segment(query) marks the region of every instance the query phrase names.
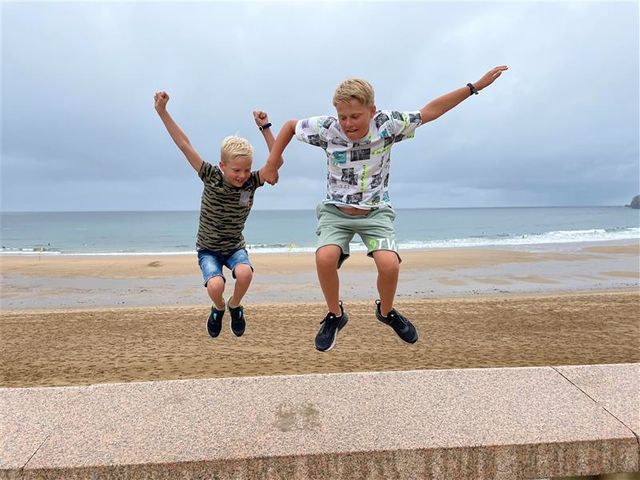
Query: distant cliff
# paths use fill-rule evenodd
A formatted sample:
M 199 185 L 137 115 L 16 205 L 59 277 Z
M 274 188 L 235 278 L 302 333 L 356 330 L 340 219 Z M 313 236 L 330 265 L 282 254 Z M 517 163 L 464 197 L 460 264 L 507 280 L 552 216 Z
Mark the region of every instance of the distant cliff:
M 640 209 L 640 195 L 635 195 L 637 196 L 634 196 L 630 204 L 625 206 L 635 209 Z

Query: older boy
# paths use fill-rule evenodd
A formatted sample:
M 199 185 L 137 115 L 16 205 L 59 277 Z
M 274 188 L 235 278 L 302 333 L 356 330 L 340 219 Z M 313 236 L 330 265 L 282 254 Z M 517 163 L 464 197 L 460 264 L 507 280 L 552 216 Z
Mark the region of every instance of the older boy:
M 174 121 L 166 109 L 169 96 L 165 91 L 155 93 L 155 108 L 171 137 L 204 183 L 204 189 L 202 194 L 199 224 L 196 243 L 199 265 L 203 275 L 205 286 L 213 304 L 206 326 L 208 334 L 213 338 L 220 334 L 225 308 L 229 309 L 231 330 L 238 337 L 244 334 L 246 323 L 241 302 L 249 287 L 253 274 L 253 268 L 248 257 L 242 232 L 253 203 L 255 190 L 264 184 L 263 170 L 251 172 L 253 147 L 246 139 L 230 135 L 223 140 L 219 165 L 215 166 L 203 161 L 185 134 Z M 265 112 L 253 112 L 255 122 L 262 133 L 269 151 L 274 143 L 274 137 L 270 129 L 271 125 Z M 225 304 L 223 296 L 226 281 L 223 272 L 223 265 L 230 269 L 235 282 L 233 294 Z M 278 169 L 283 160 L 275 159 L 273 163 Z M 276 183 L 277 173 L 274 178 L 270 183 Z
M 488 72 L 476 82 L 457 89 L 428 103 L 422 109 L 412 112 L 376 111 L 373 88 L 366 80 L 349 79 L 339 85 L 332 100 L 338 116 L 323 116 L 286 122 L 279 133 L 261 177 L 267 181 L 277 181 L 278 160 L 294 135 L 299 140 L 322 148 L 326 153 L 328 170 L 326 199 L 316 208 L 318 219 L 316 261 L 317 273 L 328 309 L 315 340 L 316 349 L 328 352 L 335 344 L 337 333 L 347 324 L 348 316 L 340 302 L 338 269 L 349 254 L 349 241 L 358 233 L 367 247 L 368 256 L 373 257 L 378 272 L 377 287 L 380 298 L 376 302 L 376 318 L 391 327 L 402 340 L 408 343 L 415 343 L 419 336 L 413 324 L 393 307 L 401 260 L 398 254 L 393 223 L 395 216 L 388 193 L 390 150 L 394 143 L 413 136 L 416 128 L 439 117 L 472 95 L 487 87 L 506 70 L 507 66 L 498 66 Z

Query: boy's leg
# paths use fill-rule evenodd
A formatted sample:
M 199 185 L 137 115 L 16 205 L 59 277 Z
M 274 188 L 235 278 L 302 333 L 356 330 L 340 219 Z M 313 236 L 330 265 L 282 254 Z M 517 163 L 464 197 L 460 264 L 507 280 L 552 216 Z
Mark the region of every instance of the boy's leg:
M 233 295 L 230 297 L 229 302 L 230 306 L 237 306 L 241 304 L 242 300 L 248 289 L 252 280 L 253 272 L 251 266 L 244 264 L 238 264 L 233 271 L 233 275 L 235 278 L 235 285 Z
M 198 262 L 203 276 L 204 284 L 208 294 L 215 306 L 219 310 L 224 310 L 225 306 L 223 295 L 225 284 L 225 280 L 222 271 L 222 260 L 217 253 L 206 249 L 198 250 Z
M 418 339 L 418 333 L 415 327 L 410 320 L 398 312 L 393 306 L 393 302 L 397 286 L 399 271 L 399 258 L 396 252 L 392 251 L 379 250 L 372 253 L 378 270 L 378 280 L 377 285 L 380 297 L 376 304 L 376 318 L 380 321 L 392 327 L 396 334 L 404 341 L 408 343 L 415 343 Z
M 208 334 L 212 337 L 217 337 L 221 331 L 222 319 L 225 309 L 225 305 L 223 297 L 225 282 L 222 272 L 222 264 L 220 255 L 215 252 L 208 250 L 198 250 L 198 260 L 203 276 L 205 286 L 210 297 L 214 304 L 211 310 L 206 326 Z
M 246 325 L 243 308 L 241 302 L 249 287 L 253 276 L 253 268 L 249 260 L 247 249 L 240 249 L 233 253 L 226 261 L 226 266 L 230 269 L 235 280 L 235 285 L 233 295 L 229 298 L 228 305 L 231 317 L 230 323 L 231 329 L 236 336 L 243 336 Z
M 315 258 L 318 278 L 329 312 L 338 316 L 342 313 L 339 303 L 339 281 L 338 270 L 342 264 L 349 256 L 349 243 L 355 232 L 350 228 L 348 217 L 337 209 L 334 205 L 320 204 L 316 210 L 318 221 L 316 233 L 318 237 L 317 249 Z
M 348 322 L 348 316 L 345 312 L 339 299 L 339 281 L 338 270 L 342 263 L 349 255 L 349 242 L 354 234 L 349 225 L 348 219 L 335 206 L 320 204 L 317 209 L 318 223 L 316 234 L 318 235 L 318 248 L 316 252 L 316 266 L 319 282 L 329 311 L 323 320 L 315 339 L 315 345 L 317 350 L 324 352 L 332 349 L 336 342 L 337 334 Z
M 396 252 L 388 250 L 377 250 L 372 253 L 378 271 L 377 284 L 377 288 L 379 293 L 380 303 L 380 309 L 383 315 L 387 315 L 389 311 L 393 308 L 393 304 L 398 282 L 400 262 Z
M 342 254 L 342 249 L 337 245 L 325 245 L 317 250 L 315 254 L 317 274 L 318 278 L 329 312 L 334 313 L 337 317 L 342 312 L 339 303 L 339 285 L 338 264 Z
M 343 255 L 342 250 L 338 245 L 326 245 L 316 250 L 316 261 L 317 273 L 321 288 L 329 311 L 325 317 L 321 322 L 320 328 L 315 338 L 315 346 L 318 351 L 325 352 L 331 350 L 334 346 L 336 342 L 338 332 L 345 326 L 348 321 L 348 316 L 342 307 L 342 303 L 339 299 L 339 287 L 338 266 Z
M 233 294 L 229 300 L 230 306 L 236 307 L 240 305 L 244 296 L 248 290 L 253 276 L 253 267 L 250 262 L 247 250 L 243 248 L 236 251 L 226 259 L 225 265 L 232 271 L 232 275 L 235 280 L 235 285 Z
M 206 284 L 207 292 L 213 303 L 218 310 L 225 310 L 225 304 L 223 296 L 225 286 L 225 282 L 223 276 L 214 276 L 209 279 Z
M 397 252 L 397 247 L 393 225 L 395 214 L 390 207 L 383 207 L 370 213 L 359 232 L 368 249 L 368 255 L 373 257 L 378 270 L 377 286 L 380 296 L 380 300 L 376 301 L 376 319 L 392 327 L 396 334 L 404 341 L 408 343 L 415 343 L 418 339 L 417 331 L 411 322 L 392 307 L 398 282 L 400 257 Z
M 373 257 L 378 271 L 377 287 L 380 297 L 380 304 L 382 312 L 386 314 L 392 309 L 398 281 L 400 260 L 398 253 L 393 222 L 395 218 L 395 213 L 391 207 L 383 207 L 371 212 L 363 221 L 359 233 L 367 248 L 367 255 Z

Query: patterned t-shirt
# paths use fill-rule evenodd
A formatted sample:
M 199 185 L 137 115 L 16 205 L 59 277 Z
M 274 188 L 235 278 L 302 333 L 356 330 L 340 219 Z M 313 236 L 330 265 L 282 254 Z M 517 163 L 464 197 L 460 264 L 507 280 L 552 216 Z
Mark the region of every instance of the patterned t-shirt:
M 377 207 L 389 204 L 388 184 L 389 180 L 390 152 L 392 145 L 404 139 L 413 137 L 415 130 L 422 122 L 420 112 L 376 111 L 370 123 L 368 135 L 358 142 L 353 142 L 342 131 L 336 118 L 331 116 L 318 116 L 298 121 L 295 130 L 296 138 L 306 143 L 323 148 L 326 154 L 328 170 L 327 181 L 327 196 L 324 203 L 365 208 Z
M 242 231 L 252 206 L 255 191 L 261 184 L 258 172 L 254 171 L 242 187 L 235 187 L 224 181 L 224 177 L 219 167 L 204 161 L 198 174 L 204 183 L 204 188 L 202 192 L 199 225 L 196 245 L 197 249 L 209 249 L 226 255 L 246 246 Z

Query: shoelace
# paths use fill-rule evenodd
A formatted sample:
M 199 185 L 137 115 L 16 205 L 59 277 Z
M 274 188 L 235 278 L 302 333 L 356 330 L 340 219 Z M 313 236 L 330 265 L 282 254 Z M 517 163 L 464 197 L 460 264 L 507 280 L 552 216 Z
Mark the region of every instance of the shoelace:
M 333 314 L 330 313 L 321 321 L 323 333 L 324 333 L 328 330 L 329 326 L 329 322 L 333 320 L 333 321 L 337 321 L 337 317 Z
M 390 318 L 392 322 L 399 322 L 404 328 L 408 327 L 408 320 L 399 314 L 394 310 L 388 314 L 388 318 Z

